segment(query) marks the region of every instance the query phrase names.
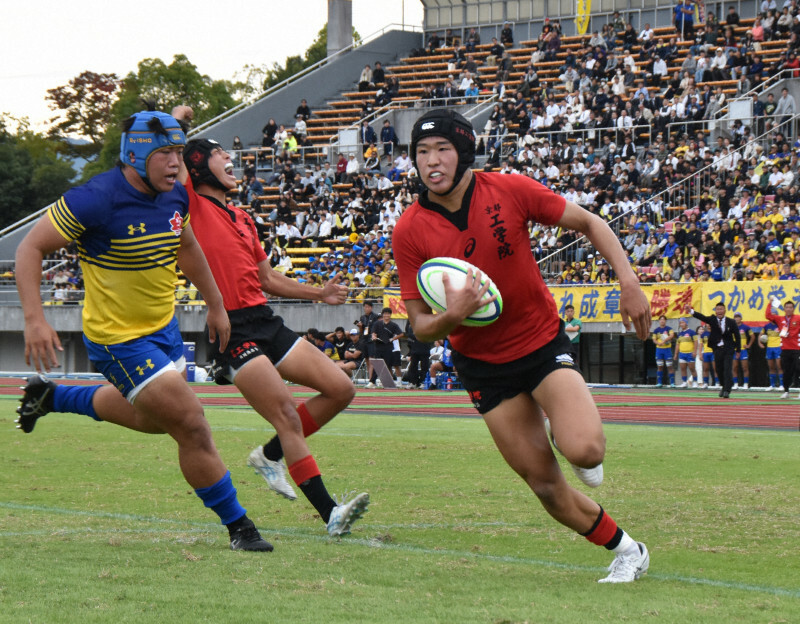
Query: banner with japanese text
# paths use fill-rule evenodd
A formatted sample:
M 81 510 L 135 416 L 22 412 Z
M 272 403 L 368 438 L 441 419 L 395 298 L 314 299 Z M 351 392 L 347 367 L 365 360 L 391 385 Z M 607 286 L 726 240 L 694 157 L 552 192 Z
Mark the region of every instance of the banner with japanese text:
M 576 30 L 577 34 L 582 35 L 586 34 L 589 24 L 589 19 L 591 12 L 591 0 L 577 0 L 575 24 L 576 24 Z
M 800 280 L 713 282 L 691 283 L 646 284 L 641 287 L 650 303 L 652 316 L 655 321 L 662 314 L 671 319 L 685 316 L 686 305 L 704 314 L 711 315 L 716 304 L 721 301 L 725 304 L 730 315 L 740 311 L 745 322 L 764 322 L 764 307 L 773 296 L 782 301 L 790 299 L 800 303 Z M 575 317 L 584 322 L 621 322 L 620 309 L 620 288 L 618 284 L 606 286 L 596 285 L 550 287 L 550 292 L 554 296 L 559 312 L 563 316 L 565 306 L 572 304 L 575 309 Z M 398 288 L 385 288 L 382 306 L 391 308 L 393 319 L 407 319 L 407 313 Z
M 385 288 L 383 298 L 383 307 L 389 307 L 392 311 L 392 318 L 396 320 L 399 319 L 407 319 L 407 314 L 404 302 L 402 301 L 399 288 Z
M 776 281 L 710 282 L 681 284 L 646 284 L 642 288 L 650 303 L 653 320 L 663 314 L 668 318 L 678 318 L 685 315 L 686 305 L 704 314 L 712 315 L 714 306 L 721 301 L 726 305 L 729 314 L 740 312 L 745 322 L 764 321 L 764 307 L 773 296 L 782 301 L 789 299 L 800 302 L 800 281 L 796 280 Z M 616 284 L 608 286 L 595 285 L 554 287 L 550 288 L 562 316 L 565 306 L 572 304 L 575 309 L 575 316 L 583 322 L 620 322 L 620 286 Z

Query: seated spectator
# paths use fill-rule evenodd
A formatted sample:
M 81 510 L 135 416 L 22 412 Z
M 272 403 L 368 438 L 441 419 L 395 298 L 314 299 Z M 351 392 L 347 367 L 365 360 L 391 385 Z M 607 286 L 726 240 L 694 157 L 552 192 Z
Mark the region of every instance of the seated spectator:
M 403 173 L 407 173 L 411 169 L 412 164 L 411 160 L 405 150 L 403 150 L 400 155 L 395 159 L 393 168 L 389 170 L 387 174 L 391 181 L 398 181 L 401 177 Z
M 481 42 L 480 35 L 475 28 L 471 28 L 466 38 L 465 47 L 467 52 L 474 52 L 476 48 Z
M 352 183 L 357 176 L 360 170 L 360 165 L 356 157 L 352 152 L 349 156 L 348 161 L 346 165 L 344 183 Z
M 514 40 L 512 26 L 510 22 L 505 22 L 500 34 L 500 41 L 506 48 L 513 47 Z
M 358 85 L 359 92 L 363 92 L 369 90 L 374 86 L 373 83 L 372 68 L 368 63 L 362 71 L 359 78 Z
M 295 114 L 296 118 L 299 114 L 305 122 L 307 120 L 311 117 L 312 113 L 310 108 L 307 103 L 307 99 L 301 99 L 301 103 L 297 108 Z
M 371 83 L 375 86 L 382 86 L 385 82 L 385 74 L 384 70 L 380 61 L 376 61 L 374 65 L 374 69 L 372 71 Z
M 502 44 L 498 42 L 497 38 L 493 37 L 491 41 L 491 45 L 488 56 L 486 57 L 486 61 L 487 65 L 491 67 L 496 66 L 497 62 L 502 56 L 505 50 Z

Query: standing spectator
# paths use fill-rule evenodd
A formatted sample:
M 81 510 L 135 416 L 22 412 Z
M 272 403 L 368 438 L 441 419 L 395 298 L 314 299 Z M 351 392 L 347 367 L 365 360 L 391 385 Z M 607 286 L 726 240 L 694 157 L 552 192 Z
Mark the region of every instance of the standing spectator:
M 367 348 L 364 354 L 367 364 L 367 371 L 370 378 L 372 377 L 372 367 L 370 359 L 373 355 L 373 343 L 370 331 L 371 324 L 380 318 L 373 310 L 374 302 L 368 299 L 362 303 L 363 313 L 358 320 L 356 324 L 360 331 L 366 344 Z
M 667 323 L 666 315 L 661 315 L 658 320 L 658 326 L 652 331 L 652 339 L 655 345 L 655 358 L 657 369 L 657 382 L 656 387 L 660 388 L 669 383 L 670 387 L 675 388 L 672 344 L 675 336 L 674 330 Z
M 713 350 L 716 373 L 721 385 L 719 396 L 723 398 L 730 398 L 730 394 L 733 384 L 733 361 L 736 354 L 741 351 L 741 337 L 734 318 L 725 316 L 726 307 L 721 300 L 714 308 L 715 312 L 714 316 L 707 316 L 688 308 L 692 316 L 708 324 L 711 332 L 707 342 Z M 800 331 L 800 318 L 797 325 Z
M 359 129 L 359 139 L 365 152 L 369 145 L 377 143 L 378 138 L 373 128 L 369 124 L 368 120 L 363 120 Z
M 339 153 L 336 165 L 336 183 L 343 183 L 346 178 L 348 161 L 344 154 Z
M 685 41 L 694 39 L 694 6 L 691 0 L 680 0 L 674 9 L 674 13 L 673 22 L 677 32 L 681 39 Z
M 743 323 L 743 317 L 741 313 L 737 311 L 733 316 L 740 334 L 741 344 L 741 350 L 736 356 L 734 362 L 734 381 L 733 390 L 739 389 L 739 379 L 741 375 L 743 389 L 749 389 L 749 351 L 752 347 L 755 338 L 755 334 L 748 325 Z
M 418 340 L 415 335 L 410 320 L 407 319 L 404 332 L 407 340 L 408 354 L 408 366 L 404 378 L 410 389 L 416 389 L 420 387 L 428 371 L 430 364 L 429 357 L 433 343 Z
M 391 124 L 389 119 L 385 119 L 381 131 L 380 136 L 383 152 L 383 156 L 387 158 L 387 161 L 391 162 L 393 153 L 394 146 L 398 144 L 399 140 L 393 127 Z
M 781 96 L 778 100 L 776 107 L 773 114 L 777 123 L 782 125 L 795 115 L 797 111 L 795 100 L 792 95 L 788 93 L 788 88 L 783 87 L 781 91 Z
M 697 349 L 697 344 L 698 338 L 694 330 L 690 329 L 685 318 L 679 319 L 679 330 L 676 339 L 674 358 L 678 360 L 682 383 L 677 387 L 682 388 L 689 388 L 689 379 L 692 368 L 695 364 L 695 356 Z
M 800 316 L 794 316 L 794 310 L 795 306 L 793 300 L 786 300 L 783 304 L 783 316 L 779 315 L 780 301 L 773 297 L 765 309 L 765 315 L 766 319 L 777 326 L 781 340 L 780 364 L 783 375 L 783 386 L 784 392 L 780 398 L 788 398 L 791 387 L 795 382 L 795 378 L 800 369 Z
M 580 366 L 580 336 L 582 329 L 582 322 L 574 316 L 574 306 L 571 303 L 564 308 L 564 320 L 566 333 L 569 338 L 574 350 L 574 357 L 576 366 Z
M 373 321 L 369 330 L 373 345 L 373 349 L 374 355 L 370 354 L 370 358 L 383 359 L 388 369 L 392 365 L 393 341 L 398 340 L 404 336 L 403 332 L 397 324 L 391 319 L 392 315 L 391 308 L 385 306 L 382 310 L 381 317 Z M 377 373 L 373 365 L 369 383 L 365 386 L 368 388 L 376 388 Z

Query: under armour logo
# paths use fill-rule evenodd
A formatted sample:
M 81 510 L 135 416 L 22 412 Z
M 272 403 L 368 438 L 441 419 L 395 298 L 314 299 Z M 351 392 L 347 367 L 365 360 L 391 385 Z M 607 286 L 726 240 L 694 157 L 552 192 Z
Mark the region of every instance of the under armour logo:
M 423 124 L 422 123 L 421 129 L 424 130 L 430 130 L 434 128 L 436 123 L 432 122 L 427 122 Z
M 128 231 L 129 235 L 133 236 L 135 232 L 139 232 L 143 234 L 146 232 L 145 225 L 145 223 L 140 223 L 138 227 L 133 225 L 132 224 L 128 225 Z
M 145 374 L 145 370 L 148 369 L 152 369 L 154 368 L 154 364 L 152 363 L 151 359 L 147 359 L 145 365 L 143 366 L 137 366 L 136 369 L 139 375 L 142 376 Z

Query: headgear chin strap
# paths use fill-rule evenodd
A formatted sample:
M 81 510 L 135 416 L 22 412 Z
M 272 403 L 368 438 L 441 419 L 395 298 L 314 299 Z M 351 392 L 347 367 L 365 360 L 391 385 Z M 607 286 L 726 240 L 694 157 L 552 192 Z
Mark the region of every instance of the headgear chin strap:
M 213 140 L 209 139 L 193 139 L 187 143 L 186 147 L 183 153 L 183 159 L 193 184 L 196 186 L 200 184 L 204 184 L 227 192 L 229 190 L 211 171 L 207 163 L 215 149 L 222 149 L 220 144 Z
M 140 111 L 127 120 L 129 124 L 122 134 L 120 145 L 120 159 L 123 163 L 132 167 L 152 189 L 147 176 L 147 162 L 154 152 L 166 148 L 185 145 L 186 141 L 185 135 L 176 119 L 165 113 L 157 111 Z
M 453 183 L 443 195 L 447 195 L 453 191 L 475 160 L 476 141 L 472 125 L 464 116 L 452 110 L 441 108 L 437 108 L 420 117 L 413 126 L 411 134 L 410 155 L 415 167 L 417 144 L 420 139 L 430 136 L 438 136 L 443 137 L 450 141 L 456 149 L 459 158 Z

